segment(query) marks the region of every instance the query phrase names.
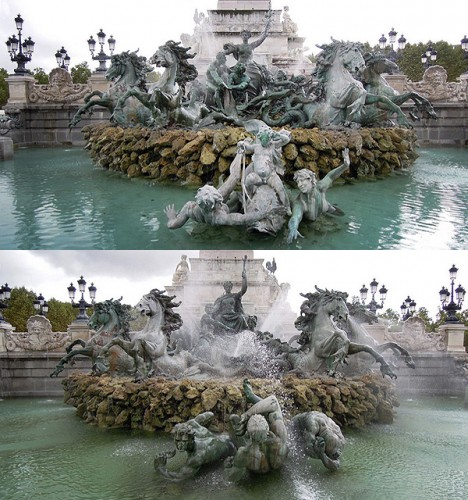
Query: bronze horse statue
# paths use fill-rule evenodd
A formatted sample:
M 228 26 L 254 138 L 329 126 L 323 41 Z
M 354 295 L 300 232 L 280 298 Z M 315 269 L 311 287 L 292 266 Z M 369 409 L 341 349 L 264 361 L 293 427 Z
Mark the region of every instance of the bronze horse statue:
M 128 126 L 143 125 L 150 126 L 152 122 L 151 114 L 148 109 L 143 106 L 137 100 L 132 100 L 127 103 L 125 110 L 119 109 L 116 110 L 119 98 L 131 89 L 141 91 L 146 91 L 146 74 L 154 69 L 146 62 L 146 57 L 136 55 L 138 53 L 128 51 L 111 56 L 110 66 L 105 75 L 106 79 L 113 82 L 108 91 L 104 92 L 96 90 L 85 97 L 85 104 L 79 108 L 70 123 L 70 127 L 74 126 L 82 119 L 82 115 L 86 113 L 91 113 L 95 106 L 99 106 L 107 108 L 112 114 L 111 121 L 120 125 Z
M 349 311 L 345 301 L 346 294 L 334 291 L 322 290 L 316 287 L 317 293 L 300 294 L 307 299 L 301 306 L 301 314 L 297 319 L 295 323 L 296 328 L 302 332 L 298 342 L 301 346 L 297 352 L 292 353 L 288 356 L 294 372 L 306 375 L 325 371 L 330 375 L 335 375 L 339 365 L 345 363 L 348 356 L 362 352 L 370 354 L 380 365 L 380 370 L 383 376 L 397 377 L 383 357 L 374 348 L 364 344 L 354 342 L 349 339 L 345 331 L 338 326 L 337 321 L 345 321 L 348 317 Z
M 96 362 L 101 353 L 102 348 L 112 336 L 117 337 L 128 338 L 130 315 L 129 306 L 121 304 L 121 299 L 117 300 L 111 299 L 95 304 L 93 313 L 89 321 L 88 325 L 90 329 L 95 330 L 95 333 L 89 340 L 77 339 L 70 343 L 66 348 L 67 354 L 59 362 L 49 377 L 57 377 L 64 369 L 66 364 L 74 365 L 76 356 L 84 356 L 90 358 L 93 364 L 93 373 L 97 373 Z M 110 371 L 118 371 L 120 372 L 128 370 L 129 364 L 129 359 L 127 355 L 119 357 L 118 353 L 112 353 L 112 360 L 109 364 Z
M 400 106 L 408 101 L 413 101 L 415 109 L 408 112 L 412 120 L 420 120 L 420 117 L 427 118 L 437 119 L 438 117 L 431 104 L 427 99 L 416 92 L 412 91 L 406 92 L 401 94 L 390 86 L 382 74 L 391 74 L 398 71 L 398 65 L 380 53 L 371 52 L 364 55 L 366 67 L 361 74 L 361 79 L 367 92 L 377 95 L 384 96 L 391 100 L 395 104 Z M 388 115 L 387 110 L 382 112 Z

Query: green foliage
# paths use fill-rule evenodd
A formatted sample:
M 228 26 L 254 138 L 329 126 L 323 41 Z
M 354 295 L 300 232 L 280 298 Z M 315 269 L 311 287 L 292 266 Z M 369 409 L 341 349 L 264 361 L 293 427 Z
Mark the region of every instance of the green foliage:
M 44 68 L 36 68 L 34 69 L 33 70 L 33 75 L 35 79 L 38 84 L 48 84 L 49 82 L 49 78 L 47 74 L 43 69 Z
M 34 315 L 35 313 L 33 302 L 36 298 L 36 293 L 29 291 L 24 287 L 12 289 L 9 307 L 4 312 L 5 320 L 9 322 L 14 328 L 15 326 L 17 332 L 23 332 L 27 331 L 26 323 L 30 316 Z
M 76 66 L 72 67 L 70 71 L 73 83 L 78 84 L 85 84 L 88 80 L 92 73 L 86 61 L 76 65 Z
M 48 301 L 49 309 L 47 316 L 52 325 L 52 330 L 58 332 L 63 332 L 67 331 L 68 326 L 76 317 L 76 310 L 74 310 L 71 304 L 62 302 L 55 299 L 50 299 L 52 300 Z
M 7 84 L 6 79 L 8 76 L 8 72 L 4 68 L 0 68 L 0 107 L 4 106 L 7 102 L 9 97 L 9 91 L 8 82 Z
M 453 46 L 444 41 L 435 42 L 430 44 L 437 52 L 437 60 L 432 64 L 442 65 L 447 72 L 447 82 L 455 82 L 459 76 L 468 69 L 468 61 L 464 57 L 464 52 L 459 45 Z M 407 44 L 404 50 L 398 53 L 399 56 L 397 62 L 402 72 L 412 81 L 421 81 L 426 68 L 421 62 L 421 57 L 430 43 Z
M 394 310 L 390 308 L 387 308 L 384 313 L 378 315 L 379 317 L 380 318 L 388 320 L 392 323 L 398 323 L 400 318 L 400 315 Z

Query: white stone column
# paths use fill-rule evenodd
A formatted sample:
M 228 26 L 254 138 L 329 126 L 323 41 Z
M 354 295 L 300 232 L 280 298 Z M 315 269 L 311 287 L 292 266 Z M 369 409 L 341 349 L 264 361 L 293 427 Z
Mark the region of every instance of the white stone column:
M 445 323 L 439 327 L 439 333 L 443 335 L 445 334 L 447 338 L 447 353 L 462 353 L 466 352 L 464 345 L 464 334 L 467 329 L 464 324 L 458 323 Z
M 376 323 L 370 324 L 362 323 L 361 325 L 369 335 L 373 338 L 380 344 L 385 343 L 386 334 L 389 328 L 384 324 Z

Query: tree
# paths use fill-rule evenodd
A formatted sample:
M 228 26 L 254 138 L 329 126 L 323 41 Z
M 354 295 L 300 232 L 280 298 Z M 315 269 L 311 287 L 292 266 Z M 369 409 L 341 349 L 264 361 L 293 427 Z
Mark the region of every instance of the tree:
M 4 318 L 19 332 L 23 332 L 27 331 L 27 321 L 29 317 L 35 314 L 33 303 L 36 298 L 36 294 L 32 291 L 29 291 L 24 287 L 12 289 L 9 307 L 4 312 Z
M 421 62 L 421 56 L 430 44 L 437 52 L 437 58 L 434 64 L 443 66 L 447 73 L 447 81 L 454 82 L 468 67 L 468 61 L 465 60 L 463 51 L 460 46 L 453 46 L 444 41 L 433 43 L 429 42 L 425 44 L 421 43 L 415 44 L 407 44 L 404 50 L 398 52 L 398 64 L 402 72 L 412 81 L 421 81 L 426 68 Z
M 66 332 L 69 324 L 76 318 L 76 312 L 73 308 L 71 304 L 59 301 L 55 299 L 48 300 L 49 310 L 47 317 L 52 325 L 52 330 L 55 332 Z
M 384 313 L 379 315 L 379 318 L 386 319 L 390 321 L 392 323 L 398 323 L 400 319 L 400 315 L 394 310 L 390 308 L 388 308 Z
M 33 75 L 35 79 L 38 84 L 48 84 L 49 82 L 49 78 L 47 74 L 45 72 L 43 68 L 35 68 L 33 71 Z
M 70 71 L 73 83 L 78 84 L 86 84 L 88 80 L 92 73 L 86 61 L 76 65 L 76 66 L 72 67 Z
M 9 97 L 9 91 L 8 82 L 7 84 L 6 79 L 8 76 L 8 72 L 4 68 L 0 68 L 0 106 L 4 106 L 7 102 Z
M 146 74 L 146 82 L 149 83 L 154 83 L 158 82 L 161 77 L 161 73 L 157 71 L 152 71 Z

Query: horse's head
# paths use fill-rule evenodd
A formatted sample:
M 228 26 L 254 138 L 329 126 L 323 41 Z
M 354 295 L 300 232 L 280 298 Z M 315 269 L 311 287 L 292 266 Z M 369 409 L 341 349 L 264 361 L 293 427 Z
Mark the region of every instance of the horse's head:
M 366 68 L 380 75 L 381 73 L 391 74 L 395 72 L 399 69 L 397 64 L 389 59 L 383 54 L 378 52 L 365 53 L 364 57 Z
M 132 52 L 126 51 L 119 54 L 111 55 L 110 66 L 106 73 L 106 79 L 113 81 L 120 80 L 126 78 L 136 81 L 139 80 L 145 80 L 146 74 L 152 71 L 152 67 L 147 64 L 146 58 L 142 56 L 138 56 L 136 51 Z
M 347 294 L 342 292 L 331 290 L 322 290 L 316 287 L 318 294 L 312 294 L 317 297 L 317 302 L 329 315 L 334 317 L 335 321 L 346 321 L 348 317 L 349 311 L 346 302 Z
M 141 298 L 136 307 L 139 311 L 141 315 L 144 315 L 150 317 L 154 316 L 161 313 L 162 309 L 160 303 L 155 295 L 152 291 Z
M 378 322 L 377 315 L 366 307 L 358 302 L 356 303 L 348 304 L 349 315 L 355 319 L 359 323 L 366 323 L 370 324 Z
M 130 317 L 129 306 L 123 305 L 121 303 L 122 298 L 118 300 L 111 299 L 95 304 L 93 313 L 89 321 L 89 327 L 99 333 L 114 331 L 118 328 L 118 333 L 129 331 L 129 325 Z
M 157 67 L 161 67 L 166 68 L 171 66 L 176 63 L 176 58 L 173 52 L 166 46 L 160 46 L 157 50 L 151 57 L 149 60 L 150 63 L 156 65 Z
M 343 65 L 349 72 L 355 76 L 359 76 L 364 70 L 366 65 L 361 49 L 361 45 L 357 43 L 353 43 L 349 42 L 346 43 L 340 42 L 337 52 L 337 56 L 341 59 Z

